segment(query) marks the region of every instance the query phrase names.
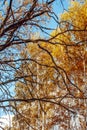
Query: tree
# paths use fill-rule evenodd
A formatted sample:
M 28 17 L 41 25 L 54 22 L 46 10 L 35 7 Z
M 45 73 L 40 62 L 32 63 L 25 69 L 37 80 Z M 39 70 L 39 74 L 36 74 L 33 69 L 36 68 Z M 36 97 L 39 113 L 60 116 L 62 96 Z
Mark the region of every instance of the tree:
M 57 15 L 56 17 L 53 11 L 52 13 L 52 5 L 55 0 L 49 1 L 28 0 L 22 1 L 24 0 L 16 0 L 18 1 L 10 0 L 4 0 L 0 1 L 0 44 L 0 106 L 1 112 L 2 110 L 1 116 L 4 114 L 11 114 L 12 111 L 13 113 L 15 112 L 11 109 L 15 107 L 9 102 L 15 102 L 14 95 L 14 86 L 16 81 L 21 80 L 25 77 L 19 77 L 15 76 L 15 72 L 20 69 L 20 65 L 23 61 L 24 60 L 20 59 L 20 53 L 26 45 L 27 43 L 31 43 L 31 42 L 35 43 L 40 41 L 42 40 L 43 41 L 46 39 L 39 38 L 37 39 L 36 37 L 32 38 L 33 35 L 35 35 L 36 31 L 42 35 L 46 35 L 47 31 L 49 31 L 53 29 L 54 28 L 47 28 L 46 25 L 50 20 L 49 19 L 53 17 L 53 19 L 57 20 Z M 43 27 L 42 25 L 43 23 Z
M 72 99 L 67 99 L 67 102 L 64 98 L 63 103 L 64 101 L 66 105 L 67 103 L 68 108 L 69 108 L 76 111 L 76 113 L 77 113 L 73 120 L 78 117 L 80 118 L 79 121 L 79 126 L 76 126 L 76 128 L 75 128 L 75 124 L 71 125 L 71 122 L 69 126 L 69 121 L 71 118 L 71 116 L 63 111 L 60 111 L 60 115 L 64 115 L 64 118 L 61 116 L 54 116 L 54 124 L 58 123 L 60 126 L 61 128 L 61 126 L 65 129 L 82 129 L 86 129 L 87 118 L 86 117 L 86 110 L 87 102 L 85 99 L 87 98 L 86 91 L 86 84 L 87 66 L 87 59 L 86 61 L 87 53 L 87 47 L 86 34 L 87 36 L 86 24 L 87 20 L 86 11 L 87 2 L 83 4 L 80 4 L 76 2 L 74 2 L 72 6 L 72 7 L 69 8 L 68 12 L 65 12 L 61 17 L 62 25 L 61 23 L 60 29 L 65 33 L 61 33 L 61 36 L 58 36 L 55 41 L 56 41 L 62 45 L 64 45 L 66 49 L 65 51 L 66 55 L 67 56 L 63 57 L 63 60 L 61 65 L 64 69 L 71 82 L 74 81 L 72 82 L 76 85 L 75 86 L 69 85 L 72 83 L 66 81 L 67 88 L 69 91 L 70 96 L 71 94 Z M 63 119 L 67 118 L 66 119 L 64 122 Z M 56 110 L 59 112 L 59 109 Z M 60 124 L 60 122 L 62 122 L 61 125 Z M 75 12 L 73 11 L 74 9 L 75 11 Z M 81 13 L 81 14 L 79 13 L 80 11 Z M 68 123 L 67 123 L 66 121 L 68 121 Z M 66 125 L 68 124 L 68 126 Z
M 36 1 L 32 1 L 28 3 L 22 2 L 22 9 L 20 6 L 18 12 L 20 12 L 20 9 L 23 10 L 22 13 L 17 13 L 13 7 L 15 15 L 9 13 L 6 16 L 6 22 L 2 28 L 1 34 L 2 40 L 6 34 L 10 43 L 5 38 L 5 43 L 0 46 L 2 54 L 4 50 L 8 51 L 7 48 L 11 47 L 12 55 L 8 61 L 4 52 L 3 61 L 0 62 L 7 69 L 11 68 L 10 77 L 4 73 L 4 77 L 7 76 L 8 80 L 4 81 L 6 78 L 1 82 L 1 86 L 5 86 L 6 92 L 7 97 L 3 101 L 1 98 L 1 102 L 10 102 L 0 107 L 8 107 L 7 111 L 12 110 L 10 111 L 14 112 L 13 127 L 18 126 L 18 127 L 14 129 L 29 129 L 27 128 L 36 129 L 50 129 L 54 125 L 58 125 L 59 129 L 73 129 L 73 125 L 70 124 L 69 120 L 73 119 L 73 115 L 77 115 L 78 112 L 84 119 L 86 111 L 86 97 L 85 93 L 86 89 L 85 84 L 86 86 L 86 61 L 87 54 L 86 45 L 86 2 L 83 4 L 78 4 L 77 2 L 73 2 L 73 6 L 61 16 L 60 21 L 58 21 L 56 14 L 50 10 L 50 6 L 53 1 L 48 2 L 44 3 L 39 3 Z M 45 39 L 39 36 L 40 32 L 35 35 L 35 28 L 32 32 L 33 27 L 37 27 L 44 33 L 46 29 L 50 30 L 50 29 L 41 25 L 41 21 L 45 20 L 49 17 L 54 19 L 58 24 L 58 28 L 50 34 L 50 37 Z M 17 81 L 15 89 L 15 97 L 13 98 L 9 93 L 9 89 L 5 85 L 15 81 Z M 17 23 L 9 21 L 8 17 L 12 16 L 12 21 L 14 16 L 19 19 Z M 83 124 L 83 128 L 80 126 L 81 129 L 86 129 L 86 124 L 81 120 L 81 124 Z M 16 45 L 17 49 L 13 51 L 12 49 L 12 45 Z M 27 31 L 34 33 L 27 37 Z M 62 118 L 61 114 L 64 114 L 65 122 Z M 15 51 L 18 55 L 14 56 Z M 28 11 L 27 10 L 28 5 L 30 7 Z M 81 10 L 82 14 L 78 14 Z M 7 74 L 7 70 L 3 69 Z M 9 110 L 9 107 L 14 108 Z M 23 29 L 27 30 L 25 33 Z M 10 23 L 9 27 L 7 23 Z M 20 43 L 23 46 L 19 46 Z M 24 10 L 25 6 L 27 8 Z M 19 58 L 17 60 L 16 56 Z M 11 72 L 13 68 L 13 73 Z M 75 12 L 72 10 L 76 10 Z M 28 19 L 28 15 L 30 16 Z M 73 102 L 73 104 L 70 103 Z
M 42 42 L 42 41 L 37 44 L 36 45 L 32 43 L 27 46 L 26 45 L 26 49 L 27 53 L 22 52 L 21 55 L 24 59 L 29 59 L 30 56 L 30 61 L 25 63 L 21 65 L 21 68 L 17 74 L 32 74 L 32 77 L 25 77 L 23 83 L 18 82 L 16 86 L 16 94 L 17 98 L 23 97 L 21 98 L 25 99 L 34 97 L 32 98 L 35 100 L 39 100 L 32 103 L 31 102 L 32 105 L 28 107 L 30 108 L 24 107 L 26 103 L 21 103 L 17 105 L 17 110 L 22 110 L 22 117 L 24 112 L 24 118 L 19 117 L 19 122 L 22 118 L 24 120 L 23 121 L 19 123 L 21 128 L 22 123 L 27 119 L 27 118 L 33 122 L 28 121 L 29 125 L 36 129 L 37 128 L 38 129 L 38 125 L 37 121 L 39 120 L 39 124 L 40 124 L 39 129 L 42 129 L 41 125 L 42 126 L 43 126 L 40 122 L 42 121 L 42 124 L 44 119 L 42 120 L 42 114 L 46 112 L 45 121 L 47 121 L 44 129 L 48 129 L 57 124 L 60 130 L 61 129 L 73 129 L 73 127 L 75 127 L 75 129 L 86 129 L 86 121 L 85 117 L 86 111 L 86 94 L 85 96 L 86 89 L 85 84 L 86 86 L 86 72 L 87 74 L 86 67 L 86 59 L 87 55 L 86 44 L 86 30 L 85 26 L 86 21 L 85 20 L 86 16 L 85 10 L 86 12 L 86 3 L 84 4 L 80 4 L 74 1 L 73 6 L 69 8 L 69 11 L 62 14 L 59 28 L 55 31 L 51 33 L 51 37 L 49 42 Z M 74 117 L 77 118 L 79 117 L 78 122 L 79 120 L 79 126 L 73 126 L 74 125 L 72 121 Z M 79 14 L 80 10 L 82 12 L 83 16 Z M 49 111 L 51 111 L 50 116 L 51 114 L 51 119 L 49 116 Z M 27 117 L 28 113 L 30 114 L 31 117 Z M 84 19 L 80 18 L 84 16 Z M 16 115 L 16 116 L 20 115 L 20 113 Z M 38 110 L 38 108 L 40 112 L 41 111 L 39 114 Z M 44 102 L 49 102 L 47 103 L 42 103 Z M 75 13 L 72 11 L 75 10 Z M 29 113 L 32 111 L 32 114 Z M 38 103 L 39 101 L 39 105 L 38 107 Z M 51 105 L 54 104 L 54 106 Z M 67 120 L 62 120 L 65 119 Z
M 49 23 L 51 19 L 52 20 L 58 24 L 58 17 L 55 13 L 53 9 L 53 2 L 54 4 L 55 0 L 37 1 L 39 0 L 25 0 L 27 1 L 20 0 L 16 1 L 12 0 L 4 0 L 0 1 L 0 9 L 1 7 L 0 14 L 0 59 L 0 87 L 1 85 L 0 92 L 0 106 L 1 112 L 2 110 L 1 116 L 4 114 L 8 114 L 10 115 L 16 111 L 16 106 L 13 105 L 12 102 L 19 102 L 23 101 L 19 99 L 14 99 L 14 94 L 15 94 L 14 90 L 14 86 L 17 81 L 22 81 L 24 77 L 27 77 L 27 75 L 23 76 L 25 75 L 19 76 L 15 75 L 15 71 L 16 72 L 20 70 L 20 65 L 24 62 L 28 60 L 26 59 L 19 59 L 21 58 L 20 55 L 21 51 L 25 51 L 25 47 L 27 43 L 28 44 L 32 42 L 35 44 L 39 43 L 41 41 L 49 42 L 50 38 L 49 37 L 50 33 L 49 32 L 55 29 L 53 28 L 47 27 L 47 23 Z M 35 36 L 36 32 L 41 35 L 38 38 Z M 60 1 L 62 5 L 63 7 L 63 2 Z M 44 37 L 45 34 L 45 39 Z

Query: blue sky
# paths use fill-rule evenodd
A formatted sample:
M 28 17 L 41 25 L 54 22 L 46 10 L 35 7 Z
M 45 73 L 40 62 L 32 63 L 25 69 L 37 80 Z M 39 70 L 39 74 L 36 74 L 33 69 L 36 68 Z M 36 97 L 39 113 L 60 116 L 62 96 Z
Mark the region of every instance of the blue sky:
M 55 0 L 55 2 L 53 4 L 53 10 L 58 18 L 58 22 L 59 20 L 61 15 L 64 11 L 68 9 L 69 4 L 70 6 L 70 1 L 72 0 L 62 0 L 62 3 L 61 0 Z M 49 22 L 45 25 L 49 28 L 51 28 L 56 29 L 58 26 L 58 24 L 55 20 L 51 19 L 50 18 L 50 22 Z M 49 31 L 45 31 L 48 32 L 49 35 L 52 31 L 53 30 Z M 45 34 L 44 36 L 46 36 Z

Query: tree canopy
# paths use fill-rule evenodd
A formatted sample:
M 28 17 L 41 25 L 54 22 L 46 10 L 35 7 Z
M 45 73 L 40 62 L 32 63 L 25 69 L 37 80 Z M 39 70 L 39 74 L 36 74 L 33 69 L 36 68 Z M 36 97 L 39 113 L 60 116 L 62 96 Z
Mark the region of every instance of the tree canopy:
M 8 113 L 9 115 L 13 115 L 11 130 L 33 129 L 38 130 L 48 130 L 52 128 L 57 126 L 57 129 L 81 129 L 86 130 L 87 116 L 86 114 L 87 110 L 87 92 L 86 88 L 87 66 L 87 37 L 86 39 L 87 31 L 86 25 L 87 23 L 87 1 L 72 1 L 68 9 L 66 9 L 62 0 L 60 2 L 62 8 L 64 12 L 59 16 L 54 10 L 55 0 L 47 1 L 30 0 L 22 1 L 17 1 L 16 4 L 14 0 L 6 1 L 3 0 L 2 3 L 2 12 L 0 16 L 0 25 L 1 23 L 0 32 L 0 42 L 1 40 L 0 48 L 0 52 L 1 57 L 0 62 L 1 79 L 0 83 L 1 89 L 0 96 L 1 94 L 0 102 L 0 106 L 4 113 Z M 52 19 L 57 25 L 56 29 L 51 27 L 46 27 Z M 7 7 L 6 10 L 3 10 L 4 7 Z M 4 129 L 8 129 L 8 127 Z

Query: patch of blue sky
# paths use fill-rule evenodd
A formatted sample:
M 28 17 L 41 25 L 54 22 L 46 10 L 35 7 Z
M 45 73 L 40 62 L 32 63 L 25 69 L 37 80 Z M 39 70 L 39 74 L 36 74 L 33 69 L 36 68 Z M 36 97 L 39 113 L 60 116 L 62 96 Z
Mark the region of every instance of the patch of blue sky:
M 9 0 L 8 0 L 4 3 L 5 0 L 0 0 L 0 12 L 2 15 L 3 17 L 6 13 L 6 9 L 9 3 Z M 7 3 L 8 3 L 8 4 L 7 5 Z
M 47 40 L 53 30 L 56 30 L 59 26 L 60 17 L 63 12 L 67 10 L 68 10 L 68 8 L 70 4 L 70 1 L 72 0 L 67 1 L 69 0 L 55 0 L 55 2 L 53 2 L 52 8 L 52 12 L 55 12 L 51 14 L 50 12 L 50 14 L 51 18 L 48 20 L 47 20 L 45 25 L 41 23 L 41 26 L 45 27 L 44 26 L 48 28 L 49 29 L 43 29 L 43 31 L 41 30 L 36 29 L 38 28 L 34 29 L 34 30 L 38 32 L 40 35 L 40 37 L 44 37 L 46 39 L 47 37 Z
M 50 28 L 50 27 L 53 28 L 55 30 L 59 26 L 58 23 L 60 21 L 60 16 L 61 16 L 61 14 L 66 10 L 68 10 L 68 7 L 70 2 L 68 0 L 57 0 L 53 3 L 53 12 L 55 12 L 56 15 L 58 19 L 56 19 L 57 21 L 54 20 L 54 19 L 51 19 L 48 25 L 46 26 Z M 58 22 L 57 22 L 58 21 Z

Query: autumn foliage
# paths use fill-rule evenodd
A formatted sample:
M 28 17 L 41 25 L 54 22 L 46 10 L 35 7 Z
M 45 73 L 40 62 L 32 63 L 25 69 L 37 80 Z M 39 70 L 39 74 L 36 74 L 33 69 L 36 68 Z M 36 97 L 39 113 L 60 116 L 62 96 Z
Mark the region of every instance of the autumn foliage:
M 13 103 L 11 99 L 10 105 L 12 105 L 12 109 L 14 112 L 14 116 L 12 122 L 12 126 L 11 130 L 23 130 L 27 129 L 34 130 L 32 129 L 39 130 L 48 130 L 52 129 L 56 127 L 60 130 L 74 130 L 72 129 L 81 130 L 86 130 L 87 112 L 87 88 L 86 90 L 87 80 L 87 41 L 87 2 L 82 3 L 73 1 L 70 6 L 68 10 L 65 10 L 63 14 L 61 14 L 58 26 L 55 30 L 50 32 L 50 36 L 48 40 L 47 38 L 43 39 L 40 35 L 40 33 L 35 33 L 31 35 L 31 39 L 22 39 L 22 41 L 26 43 L 20 50 L 20 46 L 17 46 L 19 51 L 20 51 L 19 55 L 19 60 L 13 60 L 19 62 L 18 67 L 20 68 L 15 71 L 14 75 L 16 78 L 15 91 Z M 46 18 L 50 16 L 46 15 Z M 26 2 L 23 4 L 27 4 Z M 37 7 L 38 9 L 38 4 Z

